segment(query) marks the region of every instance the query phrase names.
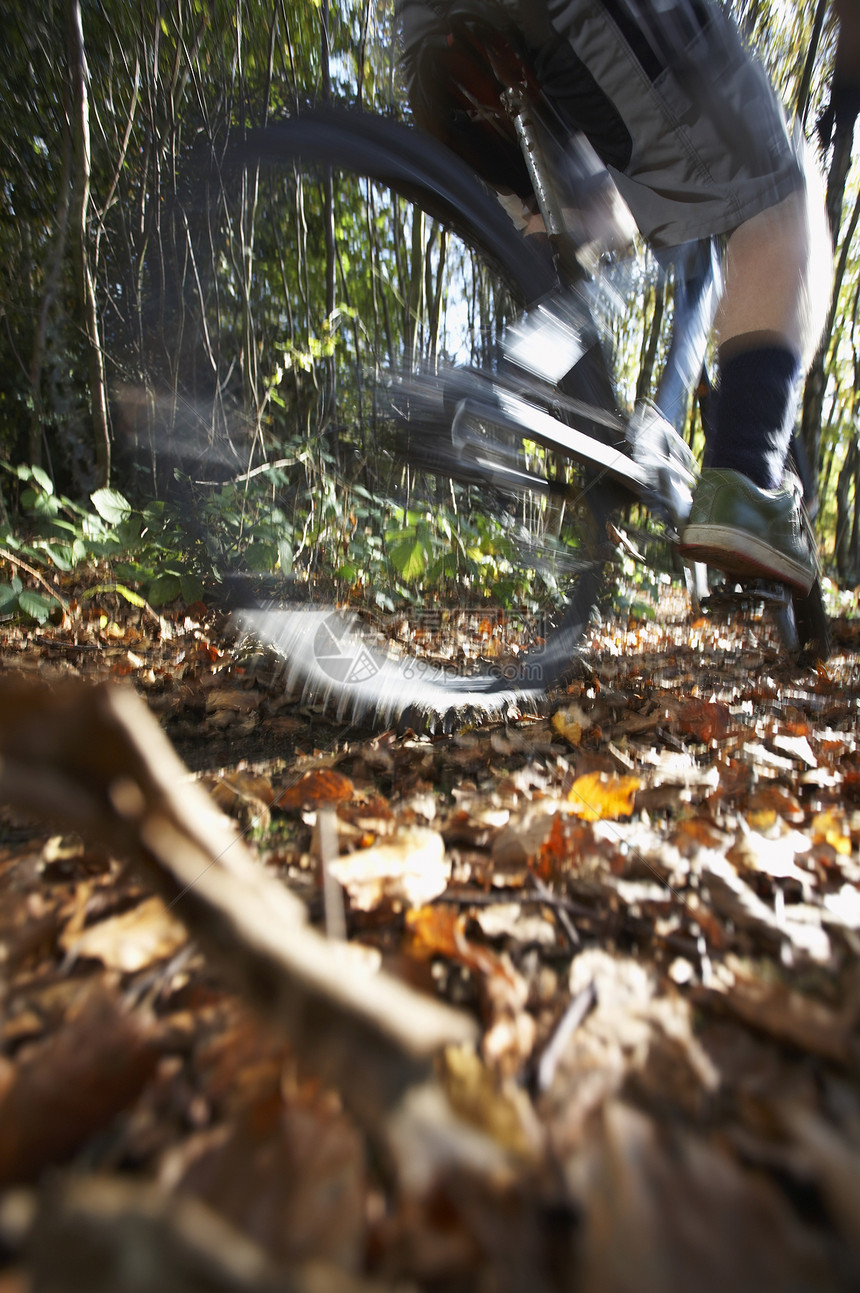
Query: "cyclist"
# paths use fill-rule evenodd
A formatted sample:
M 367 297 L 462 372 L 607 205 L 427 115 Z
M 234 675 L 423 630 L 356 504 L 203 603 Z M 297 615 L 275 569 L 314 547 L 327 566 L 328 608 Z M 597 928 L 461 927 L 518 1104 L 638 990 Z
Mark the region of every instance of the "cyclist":
M 724 238 L 724 287 L 716 321 L 719 378 L 707 456 L 680 545 L 686 554 L 734 574 L 777 578 L 806 593 L 818 575 L 816 549 L 796 483 L 785 471 L 802 376 L 818 342 L 829 298 L 832 252 L 820 188 L 802 140 L 793 135 L 761 67 L 747 51 L 733 23 L 714 0 L 403 0 L 401 0 L 399 14 L 409 95 L 417 121 L 463 154 L 496 188 L 526 196 L 525 174 L 510 152 L 475 134 L 473 115 L 456 96 L 452 64 L 464 22 L 510 33 L 524 50 L 542 92 L 568 132 L 584 134 L 613 177 L 643 236 L 661 253 L 704 239 Z

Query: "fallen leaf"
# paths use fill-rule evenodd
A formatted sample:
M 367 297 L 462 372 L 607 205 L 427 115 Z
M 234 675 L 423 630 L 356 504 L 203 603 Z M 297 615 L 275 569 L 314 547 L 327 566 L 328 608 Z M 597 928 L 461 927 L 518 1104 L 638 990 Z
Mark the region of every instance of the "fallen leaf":
M 286 788 L 273 802 L 273 807 L 286 811 L 315 808 L 322 804 L 329 804 L 351 800 L 355 793 L 352 780 L 332 769 L 325 768 L 308 771 L 294 784 Z
M 698 742 L 705 744 L 725 739 L 728 734 L 731 723 L 731 714 L 727 705 L 718 702 L 693 699 L 681 702 L 675 711 L 674 724 L 682 734 Z
M 776 749 L 786 753 L 813 768 L 818 767 L 818 760 L 812 749 L 808 740 L 805 735 L 793 735 L 777 734 L 772 737 L 772 743 Z
M 491 940 L 506 939 L 516 943 L 554 948 L 558 942 L 556 926 L 551 920 L 537 912 L 526 912 L 520 903 L 500 903 L 479 909 L 474 919 L 484 936 Z
M 827 810 L 813 817 L 810 829 L 813 843 L 827 843 L 840 855 L 849 856 L 851 852 L 851 841 L 845 830 L 845 823 L 841 815 L 831 810 Z
M 612 820 L 633 814 L 635 794 L 642 784 L 636 776 L 618 776 L 597 772 L 582 775 L 575 780 L 568 793 L 568 800 L 574 806 L 572 810 L 575 815 L 587 821 Z
M 206 698 L 206 709 L 209 714 L 222 710 L 228 710 L 243 713 L 259 709 L 263 694 L 238 688 L 218 688 L 208 692 Z
M 188 1162 L 178 1183 L 183 1191 L 201 1199 L 276 1258 L 287 1263 L 328 1260 L 347 1270 L 357 1268 L 366 1242 L 366 1186 L 363 1142 L 360 1134 L 334 1101 L 306 1087 L 284 1095 L 277 1089 L 262 1095 L 229 1130 L 201 1138 L 196 1156 Z
M 746 802 L 746 814 L 749 825 L 755 829 L 764 830 L 774 823 L 778 816 L 794 825 L 804 822 L 805 814 L 803 808 L 796 796 L 787 788 L 775 783 L 760 783 L 751 790 Z
M 74 928 L 65 930 L 59 941 L 64 950 L 80 957 L 100 960 L 107 968 L 126 973 L 134 973 L 173 954 L 187 942 L 187 932 L 184 925 L 172 916 L 161 899 L 153 896 L 128 911 L 108 918 L 79 931 Z
M 444 841 L 439 833 L 428 828 L 415 826 L 401 831 L 387 842 L 362 849 L 329 862 L 329 872 L 347 891 L 354 906 L 360 910 L 370 911 L 380 906 L 383 900 L 403 902 L 414 908 L 430 902 L 445 890 L 450 876 L 450 861 L 446 858 Z
M 591 720 L 577 704 L 573 703 L 566 707 L 558 710 L 552 715 L 551 722 L 553 729 L 572 745 L 577 747 L 580 743 L 584 732 L 591 726 Z
M 442 956 L 466 968 L 474 975 L 480 994 L 485 1026 L 482 1049 L 485 1058 L 505 1071 L 515 1072 L 529 1055 L 534 1043 L 535 1028 L 533 1019 L 524 1009 L 528 995 L 527 985 L 508 958 L 467 938 L 465 917 L 455 909 L 432 905 L 406 913 L 406 925 L 412 937 L 412 953 L 423 959 Z
M 523 867 L 541 853 L 559 817 L 542 809 L 529 808 L 520 819 L 512 821 L 502 829 L 493 841 L 491 850 L 494 867 L 509 870 L 515 870 Z
M 591 1123 L 576 1162 L 575 1185 L 582 1211 L 582 1289 L 682 1293 L 695 1289 L 713 1293 L 730 1289 L 735 1293 L 789 1293 L 793 1290 L 850 1288 L 851 1282 L 833 1278 L 832 1256 L 774 1182 L 759 1172 L 746 1172 L 719 1141 L 691 1135 L 677 1126 L 664 1126 L 620 1100 L 611 1100 Z
M 846 1063 L 849 1053 L 850 1022 L 828 1005 L 779 983 L 772 983 L 736 976 L 732 986 L 714 996 L 724 1000 L 731 1012 L 749 1025 L 781 1041 L 838 1063 Z
M 155 1069 L 158 1055 L 136 1023 L 105 995 L 93 992 L 70 1015 L 56 1034 L 25 1049 L 12 1070 L 0 1071 L 0 1186 L 34 1179 L 44 1167 L 62 1161 L 135 1101 Z

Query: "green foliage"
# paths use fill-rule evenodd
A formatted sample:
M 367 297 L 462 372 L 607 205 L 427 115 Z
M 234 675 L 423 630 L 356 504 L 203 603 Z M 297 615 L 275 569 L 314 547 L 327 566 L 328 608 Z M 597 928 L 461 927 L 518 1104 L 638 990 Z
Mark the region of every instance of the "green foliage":
M 111 589 L 133 605 L 158 607 L 181 596 L 189 603 L 203 595 L 204 587 L 198 554 L 181 529 L 177 530 L 177 518 L 157 504 L 138 511 L 116 490 L 102 489 L 91 494 L 91 510 L 56 492 L 51 480 L 41 468 L 24 465 L 7 470 L 19 483 L 19 524 L 0 528 L 0 545 L 21 562 L 41 571 L 70 574 L 86 564 L 105 563 L 120 582 L 111 582 Z M 20 614 L 43 623 L 57 603 L 45 594 L 25 588 L 19 573 L 13 573 L 8 583 L 0 584 L 0 615 Z M 89 597 L 104 589 L 104 585 L 84 591 Z
M 557 567 L 543 559 L 521 576 L 509 522 L 482 515 L 480 495 L 460 490 L 425 510 L 375 434 L 379 370 L 444 358 L 488 363 L 514 306 L 468 248 L 383 188 L 337 172 L 331 176 L 251 169 L 239 178 L 220 169 L 226 145 L 329 91 L 335 100 L 387 113 L 401 112 L 390 0 L 348 0 L 330 7 L 330 30 L 323 33 L 323 6 L 291 0 L 263 7 L 252 0 L 189 0 L 183 4 L 81 0 L 89 79 L 92 174 L 84 253 L 96 290 L 115 441 L 150 474 L 117 475 L 118 489 L 94 490 L 89 373 L 68 212 L 78 175 L 65 106 L 69 95 L 64 3 L 9 0 L 4 11 L 4 59 L 0 65 L 6 151 L 0 194 L 0 459 L 44 458 L 51 471 L 19 476 L 14 504 L 21 512 L 6 539 L 22 543 L 21 558 L 67 574 L 84 561 L 107 560 L 122 589 L 163 602 L 210 587 L 224 570 L 319 581 L 383 605 L 395 598 L 491 589 L 503 601 L 551 596 L 559 590 Z M 835 527 L 834 493 L 857 417 L 859 257 L 849 246 L 830 351 L 822 446 L 823 525 Z M 734 8 L 790 106 L 798 103 L 818 1 L 736 0 Z M 645 256 L 621 294 L 632 304 L 615 322 L 614 347 L 622 402 L 633 403 L 653 332 L 654 378 L 665 360 L 672 309 L 669 283 L 663 320 L 658 309 L 659 269 Z M 807 128 L 826 102 L 835 39 L 830 18 L 812 62 Z M 515 521 L 540 534 L 547 518 L 523 504 Z M 215 487 L 196 484 L 211 456 L 218 465 Z M 692 411 L 687 432 L 698 446 L 702 432 Z M 856 200 L 857 175 L 849 181 L 846 208 Z

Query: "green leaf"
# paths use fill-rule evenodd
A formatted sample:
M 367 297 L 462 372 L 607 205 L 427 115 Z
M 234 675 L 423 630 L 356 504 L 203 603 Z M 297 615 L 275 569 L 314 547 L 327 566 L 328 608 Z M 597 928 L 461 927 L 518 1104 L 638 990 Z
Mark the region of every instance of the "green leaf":
M 247 568 L 254 573 L 266 573 L 275 569 L 279 558 L 278 545 L 271 543 L 256 542 L 248 545 L 244 555 Z
M 32 479 L 36 481 L 47 495 L 52 495 L 54 491 L 53 482 L 48 474 L 39 466 L 33 465 L 30 470 Z
M 405 540 L 396 544 L 390 551 L 390 556 L 395 568 L 404 580 L 411 582 L 417 580 L 424 572 L 426 565 L 426 551 L 419 539 Z
M 0 584 L 0 614 L 9 614 L 17 609 L 18 603 L 19 590 L 14 588 L 11 584 Z
M 282 573 L 288 574 L 292 571 L 293 565 L 293 553 L 291 545 L 286 540 L 279 540 L 277 545 L 279 562 Z
M 51 494 L 41 489 L 26 488 L 21 495 L 21 504 L 24 509 L 31 512 L 35 515 L 43 517 L 51 517 L 55 516 L 60 506 L 59 501 Z
M 147 590 L 147 599 L 154 608 L 174 600 L 181 595 L 181 582 L 179 576 L 172 574 L 164 574 L 152 581 Z
M 186 604 L 189 605 L 202 599 L 204 590 L 202 582 L 197 575 L 189 573 L 180 576 L 180 581 L 181 595 Z
M 47 620 L 56 603 L 53 599 L 41 593 L 26 589 L 18 595 L 18 606 L 26 614 L 41 624 Z
M 102 488 L 91 494 L 91 500 L 99 515 L 111 525 L 118 525 L 128 517 L 132 510 L 131 506 L 122 494 L 115 490 L 108 488 Z
M 67 544 L 53 543 L 43 545 L 44 550 L 50 559 L 57 568 L 65 572 L 70 571 L 73 567 L 73 551 L 71 545 Z
M 132 605 L 139 608 L 143 608 L 147 605 L 145 599 L 138 593 L 119 583 L 112 583 L 108 584 L 101 584 L 86 590 L 80 594 L 80 600 L 84 600 L 101 594 L 114 593 L 122 597 Z

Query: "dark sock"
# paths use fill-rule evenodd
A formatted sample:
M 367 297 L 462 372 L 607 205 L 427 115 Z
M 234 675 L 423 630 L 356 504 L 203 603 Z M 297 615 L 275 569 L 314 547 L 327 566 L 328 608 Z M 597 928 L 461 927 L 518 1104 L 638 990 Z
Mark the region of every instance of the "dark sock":
M 800 361 L 796 354 L 780 345 L 767 345 L 739 351 L 722 360 L 714 417 L 713 435 L 708 446 L 707 461 L 709 466 L 727 468 L 743 473 L 760 488 L 775 489 L 781 484 L 794 424 L 799 391 Z

